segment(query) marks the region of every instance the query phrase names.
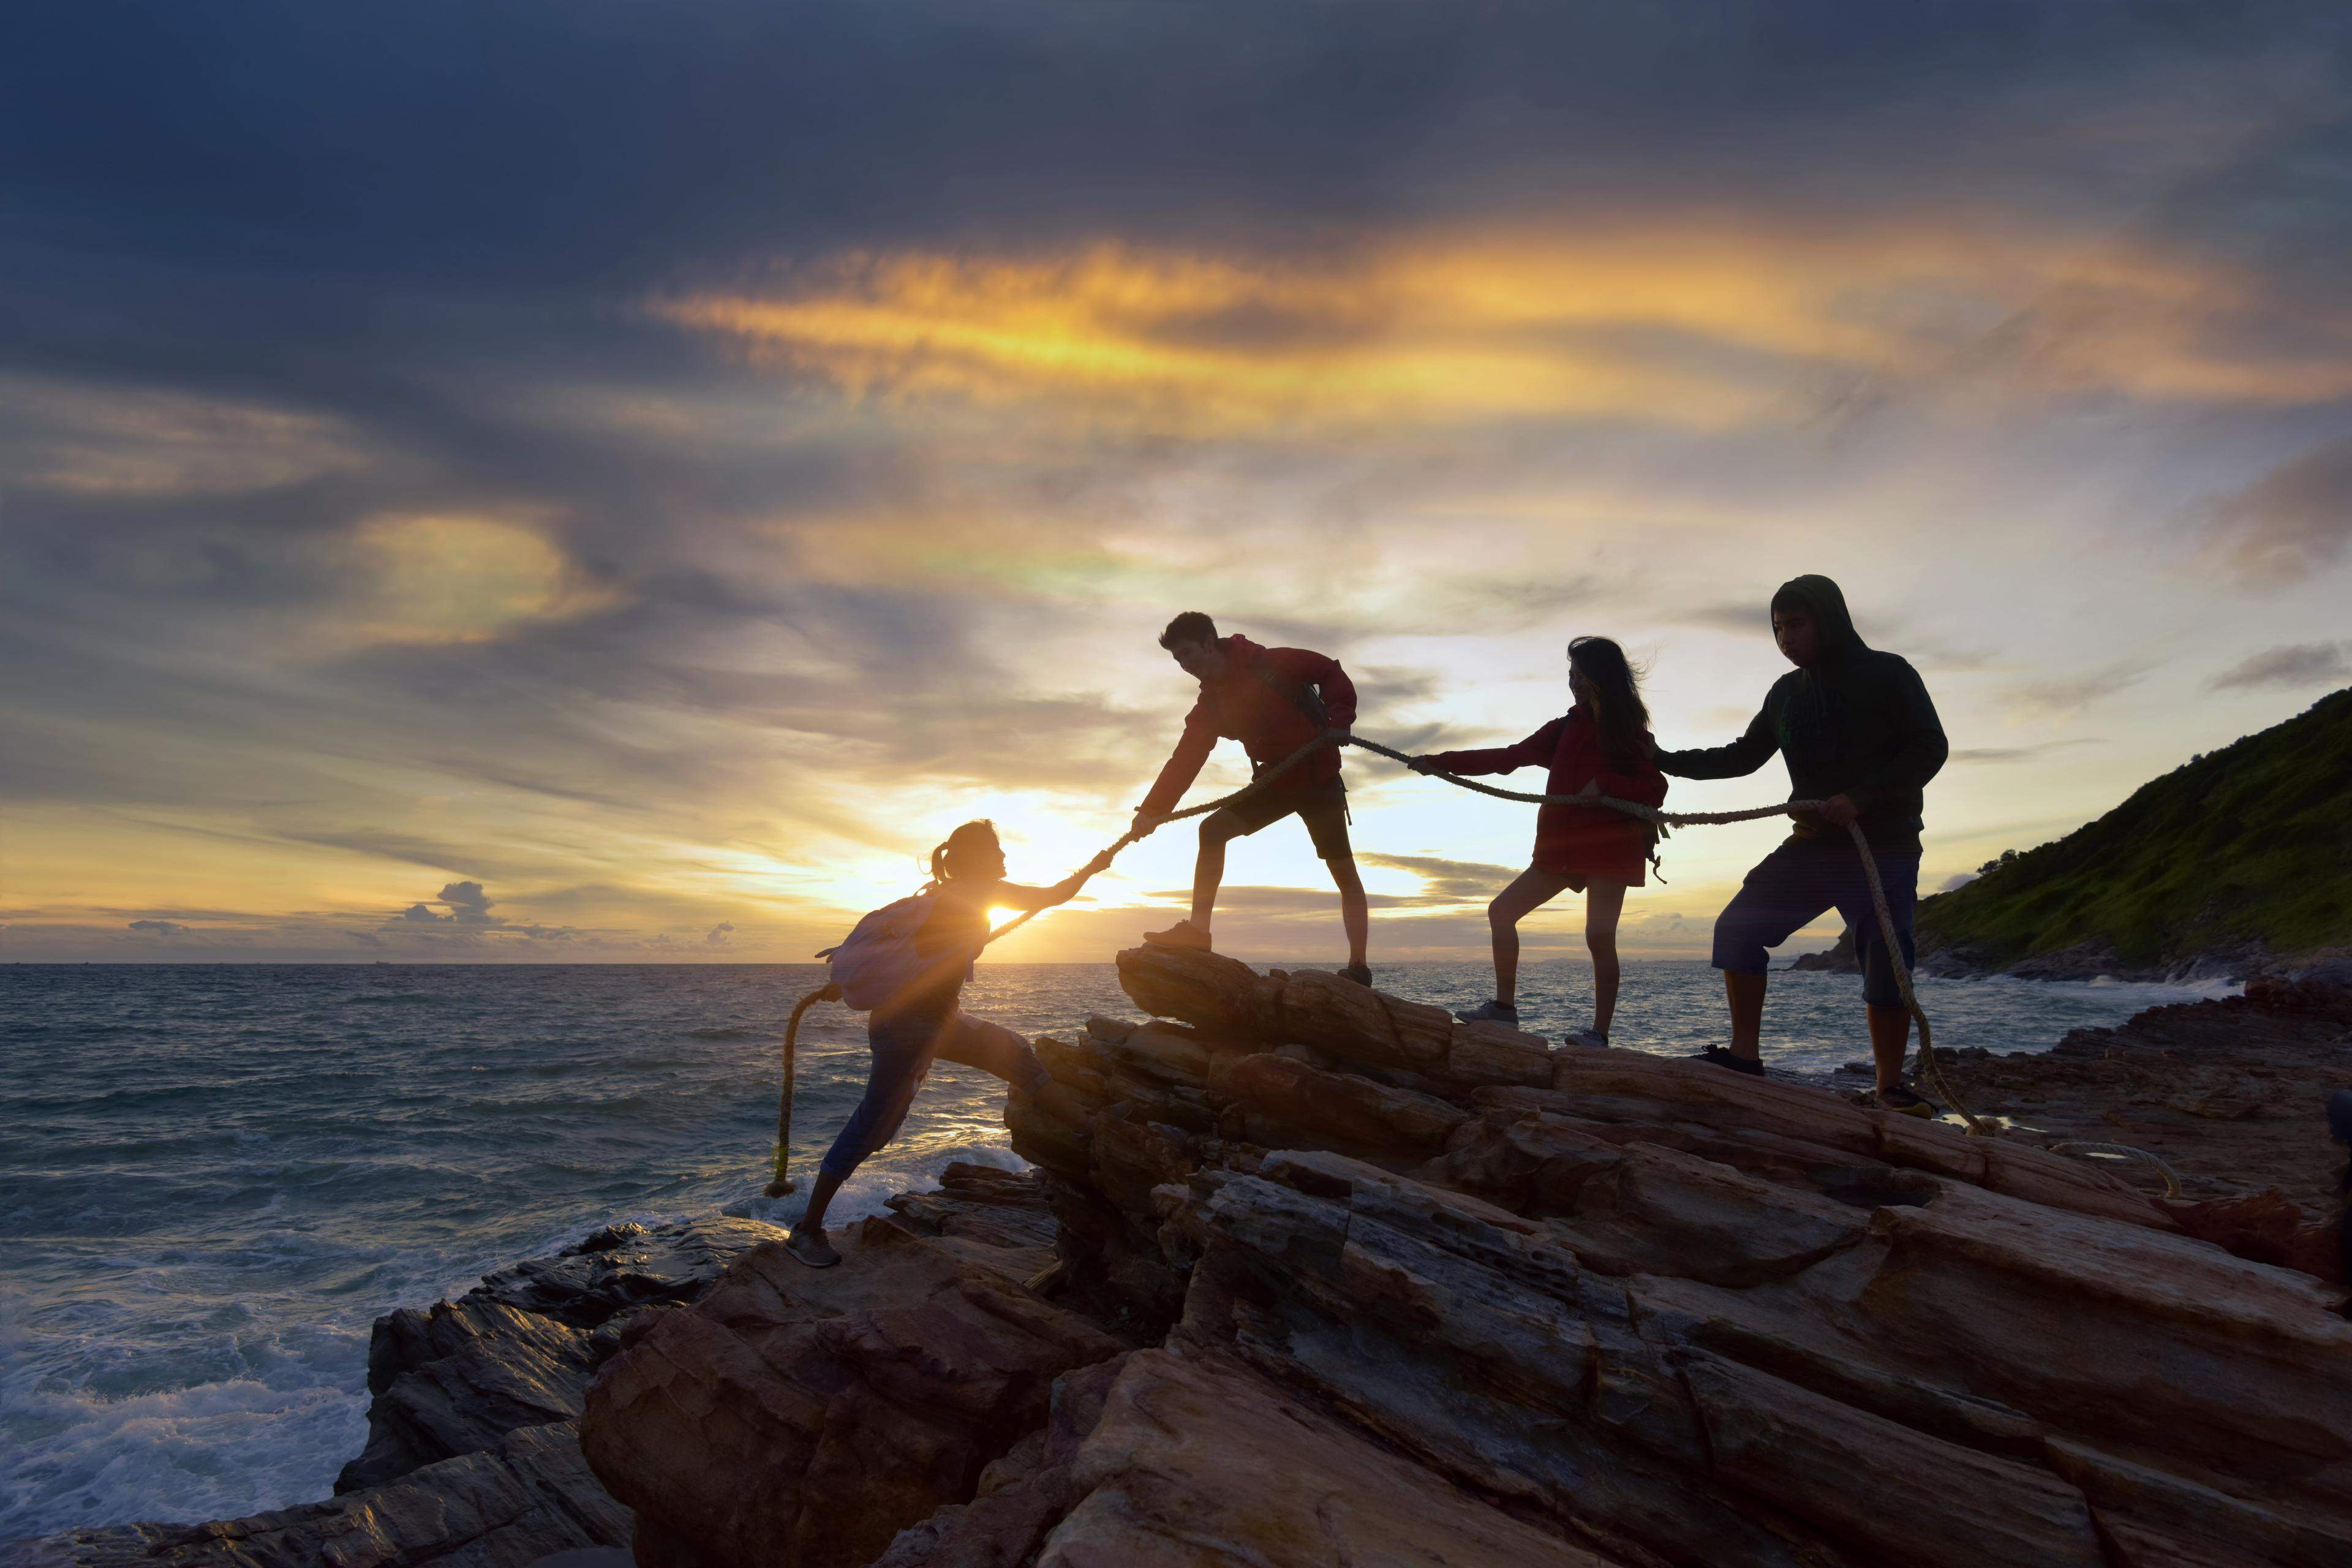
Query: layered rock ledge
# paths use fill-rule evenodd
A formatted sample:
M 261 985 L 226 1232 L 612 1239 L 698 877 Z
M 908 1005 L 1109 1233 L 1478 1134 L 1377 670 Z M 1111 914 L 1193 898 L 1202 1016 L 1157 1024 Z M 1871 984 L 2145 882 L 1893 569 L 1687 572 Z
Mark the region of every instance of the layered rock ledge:
M 580 1428 L 590 1465 L 637 1520 L 634 1552 L 642 1568 L 1287 1563 L 1864 1564 L 2339 1565 L 2352 1561 L 2352 1335 L 2338 1289 L 2185 1234 L 2178 1215 L 2084 1161 L 1858 1108 L 1830 1093 L 1622 1051 L 1562 1050 L 1314 973 L 1259 973 L 1223 957 L 1139 948 L 1119 957 L 1125 988 L 1154 1021 L 1091 1020 L 1083 1035 L 1038 1045 L 1071 1116 L 1015 1095 L 1006 1120 L 1055 1215 L 1054 1264 L 1030 1274 L 1038 1233 L 976 1238 L 912 1215 L 860 1227 L 839 1270 L 805 1271 L 770 1242 L 745 1252 L 696 1306 L 639 1314 L 588 1387 Z

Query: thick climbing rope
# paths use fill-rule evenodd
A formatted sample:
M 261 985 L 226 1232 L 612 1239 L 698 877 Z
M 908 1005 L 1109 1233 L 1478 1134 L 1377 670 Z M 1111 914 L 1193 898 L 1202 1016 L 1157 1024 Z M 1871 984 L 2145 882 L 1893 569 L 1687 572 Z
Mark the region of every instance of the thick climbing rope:
M 1277 763 L 1257 773 L 1249 784 L 1229 795 L 1154 818 L 1121 835 L 1103 853 L 1112 857 L 1167 824 L 1200 816 L 1247 800 L 1326 746 L 1354 746 L 1393 760 L 1424 774 L 1491 797 L 1526 804 L 1601 806 L 1665 827 L 1729 824 L 1822 809 L 1822 800 L 1791 800 L 1757 808 L 1707 813 L 1669 812 L 1643 804 L 1602 795 L 1537 794 L 1507 790 L 1442 770 L 1416 766 L 1412 756 L 1340 730 L 1328 731 Z M 1971 1136 L 1994 1137 L 1998 1128 L 1969 1111 L 1954 1092 L 1934 1052 L 1929 1019 L 1916 998 L 1910 964 L 1905 961 L 1874 857 L 1858 823 L 1847 826 L 1864 868 L 1883 942 L 1906 1010 L 1919 1030 L 1919 1057 L 1916 1072 L 1960 1116 Z M 778 1197 L 795 1190 L 787 1174 L 797 1029 L 802 1016 L 814 1002 L 838 997 L 837 989 L 829 984 L 801 996 L 793 1012 L 783 1040 L 784 1089 L 778 1121 L 778 1138 L 768 1196 Z M 990 931 L 980 946 L 983 949 L 1043 911 L 1025 910 Z

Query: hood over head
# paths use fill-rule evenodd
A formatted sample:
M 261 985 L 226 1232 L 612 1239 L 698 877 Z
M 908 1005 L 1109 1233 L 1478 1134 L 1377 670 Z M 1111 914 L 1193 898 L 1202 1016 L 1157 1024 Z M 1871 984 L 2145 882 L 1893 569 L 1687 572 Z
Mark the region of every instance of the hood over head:
M 1810 610 L 1817 626 L 1819 656 L 1824 658 L 1843 658 L 1867 648 L 1855 629 L 1842 590 L 1832 579 L 1822 574 L 1803 574 L 1786 581 L 1773 595 L 1773 605 L 1794 599 Z

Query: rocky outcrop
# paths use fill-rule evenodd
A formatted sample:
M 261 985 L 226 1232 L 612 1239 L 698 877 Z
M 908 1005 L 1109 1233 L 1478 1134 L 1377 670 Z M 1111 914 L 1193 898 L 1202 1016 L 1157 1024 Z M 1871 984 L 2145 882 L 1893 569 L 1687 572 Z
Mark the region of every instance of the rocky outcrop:
M 523 1261 L 493 1273 L 465 1297 L 424 1310 L 401 1309 L 376 1321 L 369 1352 L 370 1436 L 365 1451 L 340 1472 L 337 1493 L 363 1490 L 442 1459 L 496 1447 L 505 1434 L 519 1428 L 577 1421 L 588 1378 L 618 1345 L 620 1331 L 631 1316 L 651 1304 L 687 1302 L 701 1295 L 734 1258 L 774 1232 L 758 1222 L 712 1217 L 652 1230 L 633 1222 L 606 1226 L 553 1257 Z
M 843 1268 L 818 1275 L 761 1247 L 695 1308 L 641 1318 L 587 1398 L 586 1451 L 614 1495 L 642 1510 L 636 1556 L 645 1568 L 879 1562 L 894 1568 L 1185 1563 L 1964 1564 L 2336 1564 L 2352 1560 L 2352 1333 L 2329 1287 L 2182 1234 L 2180 1218 L 2104 1169 L 2046 1150 L 1872 1111 L 1821 1091 L 1622 1051 L 1559 1051 L 1315 973 L 1258 973 L 1218 956 L 1146 949 L 1121 955 L 1122 980 L 1160 1022 L 1090 1021 L 1082 1036 L 1037 1047 L 1066 1096 L 1012 1099 L 1006 1119 L 1055 1215 L 1058 1267 L 1025 1278 L 1016 1247 L 974 1257 L 944 1223 L 927 1235 L 868 1225 Z
M 505 1434 L 492 1447 L 421 1468 L 394 1481 L 331 1500 L 234 1520 L 191 1525 L 136 1524 L 68 1532 L 26 1544 L 7 1560 L 22 1568 L 523 1568 L 566 1550 L 628 1543 L 631 1518 L 589 1474 L 572 1423 L 521 1427 Z
M 696 1308 L 642 1318 L 590 1391 L 583 1443 L 597 1475 L 638 1513 L 635 1552 L 644 1568 L 751 1568 L 784 1562 L 808 1568 L 845 1568 L 874 1560 L 899 1531 L 973 1496 L 983 1468 L 1045 1421 L 1052 1385 L 1061 1373 L 1106 1360 L 1122 1348 L 1098 1327 L 1028 1292 L 1017 1267 L 1001 1268 L 877 1220 L 845 1234 L 842 1267 L 812 1271 L 774 1243 L 748 1252 Z
M 463 1297 L 422 1310 L 400 1309 L 376 1321 L 369 1352 L 369 1443 L 339 1475 L 334 1500 L 196 1525 L 135 1524 L 68 1533 L 22 1546 L 23 1561 L 53 1568 L 154 1564 L 173 1568 L 521 1568 L 566 1549 L 627 1546 L 633 1521 L 593 1476 L 580 1452 L 576 1423 L 590 1376 L 618 1348 L 623 1329 L 642 1310 L 698 1299 L 738 1256 L 778 1233 L 763 1223 L 717 1216 L 654 1228 L 629 1222 L 604 1227 L 560 1253 L 500 1268 Z

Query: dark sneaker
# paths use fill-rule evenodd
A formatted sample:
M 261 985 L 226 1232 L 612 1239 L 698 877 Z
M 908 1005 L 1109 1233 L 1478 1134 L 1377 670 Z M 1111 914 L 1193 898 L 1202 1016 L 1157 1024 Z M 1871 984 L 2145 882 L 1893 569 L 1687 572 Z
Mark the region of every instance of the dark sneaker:
M 1590 1027 L 1566 1036 L 1562 1044 L 1589 1048 L 1609 1048 L 1609 1039 L 1606 1032 L 1596 1028 Z
M 1727 1047 L 1710 1047 L 1687 1059 L 1703 1060 L 1748 1076 L 1765 1077 L 1767 1072 L 1760 1060 L 1738 1056 Z
M 1211 933 L 1197 927 L 1186 918 L 1165 931 L 1144 933 L 1144 941 L 1158 945 L 1173 948 L 1210 952 L 1212 948 Z
M 1931 1120 L 1941 1112 L 1933 1102 L 1919 1095 L 1907 1084 L 1899 1083 L 1892 1088 L 1877 1090 L 1874 1098 L 1877 1108 L 1893 1112 Z
M 1371 986 L 1372 973 L 1368 964 L 1354 963 L 1346 966 L 1338 971 L 1339 977 L 1368 988 Z
M 1518 1023 L 1518 1012 L 1515 1005 L 1504 1004 L 1496 1000 L 1490 1000 L 1473 1009 L 1457 1011 L 1454 1016 L 1460 1021 L 1473 1023 L 1491 1022 L 1507 1025 L 1516 1028 Z
M 823 1268 L 836 1266 L 842 1261 L 840 1255 L 829 1243 L 823 1226 L 813 1228 L 803 1226 L 792 1231 L 784 1243 L 785 1250 L 798 1261 L 811 1268 Z

